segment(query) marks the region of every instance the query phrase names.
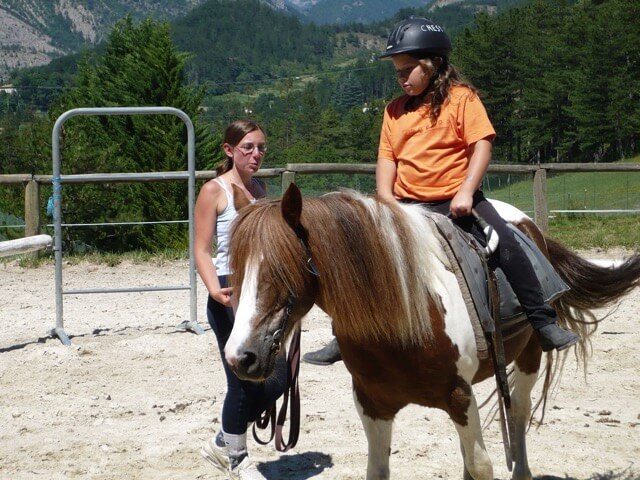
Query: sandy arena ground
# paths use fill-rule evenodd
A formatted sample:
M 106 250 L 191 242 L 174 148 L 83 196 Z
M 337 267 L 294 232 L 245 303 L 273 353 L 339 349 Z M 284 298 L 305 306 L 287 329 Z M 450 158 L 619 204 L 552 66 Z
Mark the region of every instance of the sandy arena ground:
M 205 291 L 199 288 L 199 323 L 206 328 L 204 336 L 182 331 L 175 327 L 189 316 L 188 292 L 64 295 L 64 324 L 73 346 L 66 347 L 46 333 L 55 325 L 54 264 L 22 269 L 15 259 L 0 264 L 0 480 L 48 479 L 224 479 L 199 456 L 199 448 L 219 427 L 219 413 L 225 389 L 224 375 L 204 313 Z M 640 289 L 634 290 L 604 322 L 593 338 L 593 356 L 585 378 L 570 353 L 561 385 L 548 406 L 545 424 L 529 433 L 529 461 L 536 480 L 640 480 L 640 322 Z M 263 447 L 250 440 L 250 453 L 268 479 L 363 479 L 366 465 L 366 440 L 352 402 L 349 374 L 341 362 L 327 368 L 301 364 L 302 423 L 300 440 L 295 450 L 281 456 L 271 445 Z M 441 411 L 411 407 L 400 412 L 395 425 L 391 459 L 392 479 L 461 479 L 462 466 L 455 429 Z M 64 289 L 188 284 L 187 261 L 162 264 L 64 265 L 63 273 Z M 302 352 L 317 349 L 331 338 L 330 320 L 316 308 L 303 321 Z M 486 428 L 485 437 L 498 479 L 508 479 L 499 426 L 495 421 Z M 617 258 L 621 252 L 585 252 L 585 257 Z M 486 382 L 478 388 L 480 400 L 493 386 Z

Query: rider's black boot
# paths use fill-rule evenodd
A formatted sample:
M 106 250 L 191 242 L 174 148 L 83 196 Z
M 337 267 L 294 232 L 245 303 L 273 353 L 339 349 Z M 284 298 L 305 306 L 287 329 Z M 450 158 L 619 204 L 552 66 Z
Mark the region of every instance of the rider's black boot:
M 563 350 L 577 343 L 581 339 L 576 333 L 562 329 L 555 323 L 551 324 L 548 324 L 536 330 L 536 333 L 543 351 L 547 352 L 555 349 L 559 351 Z
M 330 365 L 342 359 L 336 338 L 319 350 L 307 353 L 303 355 L 302 360 L 311 364 L 325 366 Z

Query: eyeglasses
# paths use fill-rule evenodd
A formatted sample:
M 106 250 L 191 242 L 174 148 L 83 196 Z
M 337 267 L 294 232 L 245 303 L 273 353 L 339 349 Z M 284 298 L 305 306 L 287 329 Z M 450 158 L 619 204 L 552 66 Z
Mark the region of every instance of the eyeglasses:
M 406 67 L 403 69 L 394 71 L 397 78 L 408 78 L 411 74 L 419 65 L 420 64 L 417 64 L 413 66 Z
M 244 144 L 236 146 L 241 152 L 245 154 L 249 154 L 253 153 L 253 152 L 256 148 L 260 154 L 264 154 L 267 152 L 267 148 L 266 144 L 262 144 L 244 143 Z

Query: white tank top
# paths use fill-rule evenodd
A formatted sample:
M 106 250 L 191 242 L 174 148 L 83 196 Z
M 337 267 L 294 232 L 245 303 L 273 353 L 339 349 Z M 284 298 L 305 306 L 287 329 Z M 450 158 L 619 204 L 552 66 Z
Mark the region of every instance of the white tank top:
M 237 212 L 234 205 L 232 193 L 222 178 L 217 178 L 213 180 L 218 183 L 224 191 L 227 199 L 227 205 L 223 211 L 217 216 L 216 225 L 216 230 L 217 252 L 215 259 L 215 264 L 217 275 L 230 275 L 228 254 L 230 229 L 231 223 L 237 215 Z
M 237 212 L 234 205 L 233 194 L 230 188 L 221 177 L 213 179 L 224 189 L 227 200 L 227 205 L 223 211 L 217 216 L 216 225 L 216 233 L 217 253 L 214 262 L 218 276 L 231 274 L 228 255 L 231 224 L 237 215 Z M 255 203 L 255 198 L 250 201 Z M 252 182 L 256 180 L 252 178 Z

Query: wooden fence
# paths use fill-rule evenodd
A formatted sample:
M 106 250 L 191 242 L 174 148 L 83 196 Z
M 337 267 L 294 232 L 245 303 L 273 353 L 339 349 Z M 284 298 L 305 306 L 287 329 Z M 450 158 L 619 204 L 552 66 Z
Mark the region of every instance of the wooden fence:
M 18 239 L 0 242 L 0 257 L 16 255 L 40 250 L 51 249 L 53 244 L 53 240 L 51 236 L 43 234 L 41 235 L 36 235 Z
M 494 164 L 489 167 L 489 173 L 528 174 L 533 177 L 534 220 L 543 231 L 548 231 L 547 177 L 548 173 L 589 172 L 640 172 L 640 163 L 621 164 L 569 163 L 559 163 L 555 164 L 522 165 L 504 164 Z M 23 184 L 25 189 L 24 215 L 25 221 L 25 236 L 39 235 L 43 225 L 42 221 L 43 201 L 40 194 L 41 185 L 52 184 L 52 175 L 9 174 L 11 175 L 0 175 L 0 184 Z M 349 164 L 331 163 L 323 164 L 312 163 L 308 164 L 289 164 L 285 167 L 259 170 L 257 177 L 280 177 L 283 192 L 291 182 L 296 182 L 296 175 L 313 174 L 375 174 L 375 164 Z M 159 172 L 157 173 L 122 173 L 100 174 L 61 175 L 61 184 L 156 182 L 187 180 L 188 172 Z M 214 171 L 200 171 L 196 173 L 196 180 L 205 180 L 216 177 Z

